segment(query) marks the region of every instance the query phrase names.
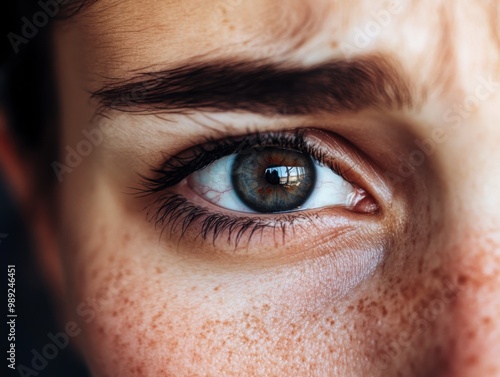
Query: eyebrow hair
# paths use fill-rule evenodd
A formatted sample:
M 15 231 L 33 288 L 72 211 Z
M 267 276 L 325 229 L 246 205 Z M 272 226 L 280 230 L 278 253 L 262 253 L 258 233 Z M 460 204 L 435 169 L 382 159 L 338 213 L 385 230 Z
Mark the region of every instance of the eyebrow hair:
M 258 61 L 228 61 L 222 60 L 191 63 L 171 69 L 140 73 L 130 79 L 109 84 L 92 93 L 92 97 L 98 100 L 100 114 L 110 110 L 144 113 L 182 113 L 195 110 L 212 112 L 243 111 L 267 115 L 272 114 L 304 115 L 324 111 L 328 112 L 357 111 L 367 108 L 399 109 L 412 106 L 414 102 L 409 78 L 405 75 L 389 60 L 380 56 L 370 56 L 349 60 L 336 60 L 310 67 L 292 66 L 288 64 L 273 63 Z
M 82 13 L 88 8 L 99 0 L 67 0 L 60 5 L 60 12 L 56 18 L 60 20 L 69 20 L 77 16 Z

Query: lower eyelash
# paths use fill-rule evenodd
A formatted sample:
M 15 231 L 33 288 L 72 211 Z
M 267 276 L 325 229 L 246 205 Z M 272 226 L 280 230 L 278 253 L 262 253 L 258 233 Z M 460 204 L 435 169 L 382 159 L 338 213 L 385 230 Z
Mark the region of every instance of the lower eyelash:
M 158 198 L 154 203 L 160 206 L 152 215 L 148 215 L 150 221 L 163 228 L 162 232 L 168 228 L 170 233 L 170 237 L 177 235 L 182 238 L 189 228 L 193 226 L 196 221 L 201 221 L 200 236 L 204 242 L 211 237 L 214 245 L 216 240 L 227 231 L 227 241 L 229 244 L 233 242 L 236 249 L 245 236 L 247 244 L 255 234 L 266 229 L 270 229 L 281 232 L 283 240 L 288 229 L 293 226 L 297 220 L 311 220 L 309 215 L 301 213 L 295 213 L 292 215 L 282 215 L 271 220 L 254 217 L 231 216 L 211 211 L 193 204 L 180 194 L 168 193 Z M 308 226 L 314 225 L 314 221 L 308 221 Z

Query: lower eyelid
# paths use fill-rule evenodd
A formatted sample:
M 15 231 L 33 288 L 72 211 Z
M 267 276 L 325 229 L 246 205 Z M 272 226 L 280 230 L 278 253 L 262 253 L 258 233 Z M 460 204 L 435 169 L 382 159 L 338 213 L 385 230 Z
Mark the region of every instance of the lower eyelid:
M 185 204 L 173 207 L 163 204 L 159 210 L 159 216 L 153 215 L 157 226 L 161 226 L 174 242 L 185 238 L 191 244 L 201 248 L 210 255 L 234 253 L 238 250 L 243 250 L 246 256 L 253 254 L 261 261 L 274 258 L 283 259 L 275 252 L 285 246 L 287 251 L 298 240 L 313 242 L 316 238 L 312 234 L 318 234 L 330 239 L 329 243 L 338 247 L 351 238 L 348 234 L 355 235 L 362 227 L 372 228 L 379 221 L 371 216 L 367 217 L 343 208 L 322 208 L 309 211 L 298 211 L 291 213 L 264 215 L 248 213 L 234 214 L 214 211 L 210 208 L 205 209 L 196 203 L 191 202 L 182 195 L 173 194 L 166 194 L 172 198 L 182 196 Z M 290 262 L 294 258 L 310 258 L 315 257 L 310 249 L 301 249 L 296 252 L 286 254 L 286 261 Z M 343 241 L 334 240 L 341 235 Z M 270 247 L 273 251 L 262 251 Z M 323 253 L 332 252 L 327 250 Z M 318 243 L 321 238 L 316 239 Z

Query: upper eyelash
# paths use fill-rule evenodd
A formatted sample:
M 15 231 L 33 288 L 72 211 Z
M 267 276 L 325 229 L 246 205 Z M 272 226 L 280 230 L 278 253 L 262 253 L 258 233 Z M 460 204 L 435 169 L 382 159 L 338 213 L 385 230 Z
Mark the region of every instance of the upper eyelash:
M 141 192 L 145 195 L 160 192 L 176 185 L 191 174 L 228 155 L 233 154 L 248 149 L 253 149 L 260 147 L 268 146 L 293 149 L 309 155 L 320 164 L 326 165 L 336 173 L 346 180 L 350 182 L 346 176 L 347 170 L 335 161 L 330 161 L 326 162 L 325 154 L 318 148 L 308 143 L 304 137 L 306 131 L 302 129 L 297 129 L 293 133 L 287 132 L 271 132 L 263 134 L 259 133 L 255 133 L 242 137 L 219 140 L 213 139 L 167 160 L 160 168 L 152 169 L 151 172 L 153 176 L 149 177 L 141 175 L 141 183 L 144 188 Z M 183 153 L 189 153 L 189 155 L 183 157 Z

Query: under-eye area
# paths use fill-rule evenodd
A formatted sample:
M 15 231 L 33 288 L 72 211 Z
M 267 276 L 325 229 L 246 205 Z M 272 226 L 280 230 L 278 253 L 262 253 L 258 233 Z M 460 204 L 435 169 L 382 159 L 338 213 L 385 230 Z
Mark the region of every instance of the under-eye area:
M 236 246 L 248 243 L 254 236 L 270 232 L 277 238 L 286 241 L 286 233 L 326 226 L 324 219 L 336 220 L 338 228 L 346 226 L 342 219 L 353 217 L 359 220 L 381 214 L 381 207 L 374 195 L 367 174 L 369 163 L 355 147 L 338 135 L 318 129 L 296 129 L 276 132 L 256 133 L 216 140 L 212 139 L 170 157 L 159 167 L 142 176 L 137 195 L 142 198 L 153 198 L 147 205 L 148 220 L 172 237 L 182 237 L 188 233 L 214 243 L 220 239 Z

